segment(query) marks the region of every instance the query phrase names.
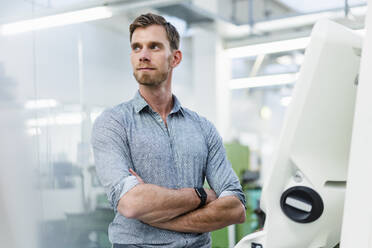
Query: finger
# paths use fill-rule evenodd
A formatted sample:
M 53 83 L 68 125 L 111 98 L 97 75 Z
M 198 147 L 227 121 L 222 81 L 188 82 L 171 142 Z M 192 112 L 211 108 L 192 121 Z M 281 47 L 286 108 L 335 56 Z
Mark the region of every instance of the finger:
M 136 172 L 132 169 L 130 167 L 129 171 L 131 174 L 137 177 L 138 176 Z
M 130 173 L 135 176 L 140 183 L 144 183 L 144 182 L 140 176 L 132 169 L 129 169 Z

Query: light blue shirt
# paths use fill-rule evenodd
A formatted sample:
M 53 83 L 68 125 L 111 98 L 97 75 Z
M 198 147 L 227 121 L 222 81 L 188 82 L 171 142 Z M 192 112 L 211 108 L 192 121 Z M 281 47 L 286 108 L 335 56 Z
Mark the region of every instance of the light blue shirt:
M 165 230 L 153 227 L 135 219 L 128 219 L 116 211 L 119 198 L 139 183 L 136 178 L 129 173 L 130 167 L 147 183 L 173 189 L 203 187 L 205 178 L 218 197 L 234 195 L 245 205 L 245 198 L 239 180 L 227 159 L 222 140 L 212 123 L 194 112 L 182 107 L 176 97 L 173 96 L 174 106 L 167 118 L 167 127 L 163 121 L 160 115 L 151 109 L 151 108 L 138 92 L 133 99 L 106 110 L 95 121 L 92 134 L 92 142 L 97 173 L 115 213 L 115 217 L 109 228 L 109 238 L 112 243 L 125 244 L 137 244 L 143 247 L 211 247 L 210 233 L 183 233 Z

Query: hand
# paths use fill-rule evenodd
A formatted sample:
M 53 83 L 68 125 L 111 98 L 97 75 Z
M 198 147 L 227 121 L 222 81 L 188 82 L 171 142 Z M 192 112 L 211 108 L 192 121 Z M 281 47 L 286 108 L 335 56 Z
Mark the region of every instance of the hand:
M 140 184 L 144 184 L 144 183 L 143 179 L 134 171 L 135 170 L 129 169 L 129 171 L 132 175 L 136 177 Z
M 216 192 L 215 194 L 214 190 L 206 188 L 205 189 L 206 194 L 207 192 L 207 197 L 206 204 L 207 204 L 217 199 Z

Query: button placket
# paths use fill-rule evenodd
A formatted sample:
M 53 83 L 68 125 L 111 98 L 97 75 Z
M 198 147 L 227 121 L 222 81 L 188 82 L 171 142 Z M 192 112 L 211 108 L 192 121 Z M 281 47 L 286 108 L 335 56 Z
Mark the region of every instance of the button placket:
M 151 116 L 152 116 L 159 125 L 162 130 L 165 131 L 166 134 L 168 134 L 168 132 L 162 119 L 160 115 L 156 112 L 151 109 L 149 109 L 150 111 Z
M 175 169 L 178 170 L 178 167 L 177 152 L 175 148 L 174 141 L 174 137 L 172 136 L 178 132 L 176 130 L 173 134 L 173 125 L 175 120 L 173 119 L 175 118 L 174 115 L 169 115 L 167 119 L 168 126 L 167 129 L 169 137 L 169 142 L 172 154 L 173 161 L 175 166 Z M 178 187 L 180 187 L 180 184 L 181 180 L 178 180 Z M 179 174 L 178 172 L 177 175 Z

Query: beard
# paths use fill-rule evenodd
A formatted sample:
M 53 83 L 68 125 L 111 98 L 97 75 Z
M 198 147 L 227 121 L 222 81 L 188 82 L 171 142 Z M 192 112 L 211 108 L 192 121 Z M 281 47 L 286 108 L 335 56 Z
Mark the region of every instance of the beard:
M 169 71 L 157 72 L 152 75 L 150 74 L 152 73 L 142 72 L 143 73 L 136 71 L 133 74 L 137 82 L 142 85 L 151 86 L 158 86 L 168 78 Z
M 169 66 L 171 62 L 172 56 L 169 56 L 167 59 L 168 64 L 167 69 L 163 71 L 158 71 L 157 69 L 154 73 L 148 72 L 141 72 L 134 70 L 133 74 L 137 82 L 142 85 L 149 86 L 157 86 L 159 85 L 167 79 L 169 75 L 171 67 Z

